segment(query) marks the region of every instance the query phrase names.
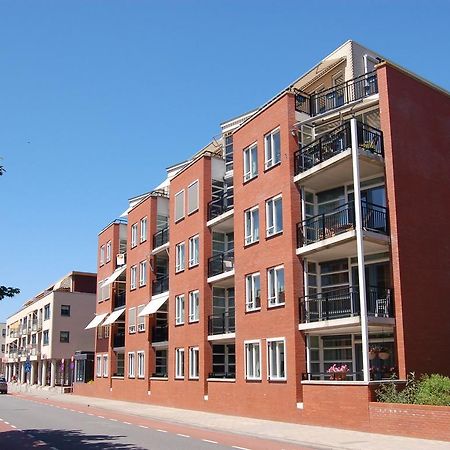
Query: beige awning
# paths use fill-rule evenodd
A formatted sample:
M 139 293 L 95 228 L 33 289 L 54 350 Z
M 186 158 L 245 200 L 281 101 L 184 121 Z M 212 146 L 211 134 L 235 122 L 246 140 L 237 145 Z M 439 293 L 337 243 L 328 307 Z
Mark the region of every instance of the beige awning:
M 115 281 L 116 281 L 119 276 L 126 270 L 126 264 L 118 268 L 114 271 L 112 275 L 111 275 L 104 281 L 100 287 L 105 287 L 111 284 Z
M 113 323 L 117 321 L 120 316 L 125 312 L 125 308 L 121 308 L 112 312 L 103 324 L 104 326 L 113 324 Z
M 95 328 L 100 325 L 100 324 L 103 320 L 108 314 L 109 313 L 103 313 L 105 314 L 100 314 L 95 316 L 93 320 L 84 328 L 86 329 L 90 329 Z
M 139 318 L 140 317 L 156 313 L 167 300 L 168 300 L 169 296 L 168 295 L 162 297 L 158 299 L 152 300 L 145 306 L 139 314 Z

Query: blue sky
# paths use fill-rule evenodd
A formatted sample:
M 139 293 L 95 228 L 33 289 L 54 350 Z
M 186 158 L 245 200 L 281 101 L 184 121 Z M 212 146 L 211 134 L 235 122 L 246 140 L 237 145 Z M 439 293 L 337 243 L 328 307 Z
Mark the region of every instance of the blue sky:
M 0 322 L 4 320 L 26 300 L 71 270 L 95 271 L 97 232 L 126 209 L 128 198 L 151 189 L 161 181 L 166 167 L 191 155 L 218 134 L 220 122 L 259 106 L 349 38 L 354 39 L 446 89 L 450 89 L 449 32 L 450 2 L 378 1 L 319 1 L 187 0 L 183 1 L 103 0 L 0 0 L 0 155 L 8 173 L 0 178 L 1 235 L 0 283 L 19 287 L 23 291 L 14 299 L 0 302 Z

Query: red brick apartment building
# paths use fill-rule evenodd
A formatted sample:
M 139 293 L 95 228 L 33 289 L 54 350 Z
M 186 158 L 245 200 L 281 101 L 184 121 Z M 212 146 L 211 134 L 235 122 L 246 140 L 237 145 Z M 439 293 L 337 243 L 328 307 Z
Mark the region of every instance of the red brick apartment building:
M 131 199 L 127 212 L 99 233 L 98 302 L 96 316 L 88 327 L 97 329 L 95 381 L 90 385 L 78 385 L 74 391 L 98 396 L 294 422 L 363 427 L 374 387 L 394 373 L 403 380 L 409 372 L 450 374 L 448 356 L 450 348 L 450 303 L 443 299 L 450 288 L 450 241 L 446 232 L 450 219 L 450 209 L 443 207 L 443 199 L 450 198 L 450 101 L 448 92 L 387 61 L 353 41 L 348 41 L 260 108 L 222 124 L 222 134 L 187 161 L 169 168 L 166 180 L 153 191 Z M 336 421 L 329 413 L 330 406 L 349 412 Z M 331 371 L 346 364 L 348 372 Z

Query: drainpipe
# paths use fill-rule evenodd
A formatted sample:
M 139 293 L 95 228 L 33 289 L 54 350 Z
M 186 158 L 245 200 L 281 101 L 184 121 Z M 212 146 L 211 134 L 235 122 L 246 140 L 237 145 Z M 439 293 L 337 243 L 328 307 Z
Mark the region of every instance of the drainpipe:
M 363 379 L 367 384 L 370 380 L 369 370 L 368 339 L 368 323 L 366 297 L 365 262 L 364 257 L 364 245 L 362 231 L 362 222 L 361 199 L 358 148 L 357 121 L 353 117 L 351 120 L 352 157 L 354 194 L 356 241 L 358 262 L 359 288 L 360 316 L 361 325 L 362 345 Z

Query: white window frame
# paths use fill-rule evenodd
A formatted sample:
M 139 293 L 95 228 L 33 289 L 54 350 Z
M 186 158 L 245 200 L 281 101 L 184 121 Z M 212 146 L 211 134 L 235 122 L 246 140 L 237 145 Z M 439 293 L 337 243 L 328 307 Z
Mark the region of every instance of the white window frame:
M 249 245 L 259 241 L 259 223 L 260 225 L 259 216 L 259 207 L 258 205 L 244 211 L 244 244 Z M 255 224 L 254 213 L 256 212 L 258 216 L 258 230 L 255 229 Z M 247 234 L 248 222 L 250 223 L 250 234 Z
M 147 281 L 147 262 L 148 261 L 144 260 L 139 263 L 139 286 L 141 287 L 146 285 Z
M 109 362 L 108 364 L 109 359 L 108 354 L 103 354 L 102 360 L 103 372 L 103 377 L 108 377 L 109 373 Z
M 285 295 L 282 296 L 282 299 L 280 299 L 280 293 L 277 289 L 278 285 L 278 279 L 279 275 L 278 274 L 280 270 L 283 270 L 284 289 L 281 293 L 285 294 L 285 288 L 284 265 L 281 265 L 273 267 L 267 269 L 267 292 L 268 308 L 280 306 L 285 304 Z M 272 289 L 272 282 L 273 284 L 273 290 L 275 295 L 271 295 Z
M 131 248 L 133 248 L 137 246 L 137 237 L 138 225 L 139 224 L 135 223 L 131 226 Z
M 141 316 L 139 315 L 142 311 L 144 309 L 145 305 L 139 305 L 137 309 L 137 331 L 140 332 L 144 332 L 146 327 L 146 318 L 145 316 Z
M 128 352 L 128 378 L 135 378 L 135 363 L 136 357 L 135 352 Z
M 246 287 L 245 285 L 246 295 L 246 311 L 256 311 L 261 309 L 261 281 L 260 272 L 256 272 L 251 274 L 246 275 L 245 279 Z M 256 300 L 258 292 L 257 291 L 255 281 L 257 277 L 259 280 L 259 292 L 260 306 L 256 306 Z
M 243 178 L 244 182 L 248 181 L 258 176 L 258 154 L 257 143 L 255 142 L 243 150 L 243 165 L 244 171 Z M 254 164 L 254 159 L 256 159 L 256 164 Z
M 200 299 L 199 290 L 189 291 L 189 315 L 188 319 L 189 323 L 194 323 L 199 321 L 200 311 Z
M 102 245 L 100 248 L 100 266 L 104 265 L 105 261 L 105 245 Z
M 185 242 L 181 242 L 176 245 L 175 254 L 175 268 L 176 274 L 185 270 Z
M 143 217 L 145 218 L 141 218 L 140 223 L 140 243 L 145 242 L 147 239 L 147 217 Z
M 135 265 L 130 268 L 130 290 L 132 290 L 136 289 L 136 287 L 137 267 L 136 265 Z
M 111 260 L 111 251 L 112 245 L 111 241 L 108 241 L 106 245 L 106 262 L 110 262 Z
M 199 263 L 199 235 L 195 235 L 197 236 L 190 237 L 188 242 L 189 252 L 189 261 L 188 263 L 190 268 L 198 265 Z
M 283 231 L 283 220 L 281 219 L 281 224 L 278 224 L 276 209 L 277 205 L 280 205 L 281 211 L 281 217 L 283 213 L 282 200 L 282 196 L 281 194 L 266 200 L 266 238 L 280 233 Z
M 283 336 L 278 338 L 271 338 L 266 340 L 267 350 L 267 379 L 271 381 L 285 381 L 287 378 L 286 348 L 286 340 Z M 282 342 L 284 356 L 282 372 L 283 370 L 284 375 L 279 374 L 280 364 L 280 353 L 279 346 Z M 275 367 L 273 367 L 272 360 L 272 356 L 276 357 L 275 358 Z M 276 353 L 273 355 L 274 351 Z
M 197 179 L 188 185 L 187 192 L 187 207 L 188 209 L 187 214 L 189 215 L 199 210 L 199 180 Z M 195 185 L 197 186 L 196 193 L 195 203 L 193 206 L 191 200 L 190 189 Z
M 145 378 L 145 351 L 137 351 L 137 376 L 140 380 L 141 379 Z
M 175 194 L 174 199 L 174 217 L 175 223 L 181 220 L 185 217 L 185 190 L 183 189 L 181 190 Z M 177 200 L 179 196 L 182 196 L 182 211 L 180 211 L 181 215 L 177 216 Z
M 136 333 L 136 307 L 131 307 L 133 308 L 129 308 L 128 315 L 128 330 L 129 334 L 133 334 Z
M 262 380 L 262 361 L 261 340 L 244 340 L 244 360 L 245 358 L 244 367 L 244 375 L 246 380 Z M 254 357 L 251 360 L 249 357 L 250 351 Z M 258 349 L 256 352 L 254 348 L 257 343 Z M 259 368 L 259 375 L 255 375 L 257 372 Z M 257 362 L 255 358 L 256 354 L 258 358 Z
M 276 128 L 264 136 L 265 156 L 265 168 L 266 170 L 280 163 L 281 163 L 281 142 L 280 127 Z M 278 133 L 279 135 L 279 143 L 280 147 L 279 152 L 279 160 L 275 160 L 276 156 L 274 149 L 274 136 Z
M 184 379 L 184 363 L 185 349 L 183 348 L 176 348 L 175 351 L 175 379 Z
M 185 296 L 184 294 L 180 294 L 175 297 L 175 323 L 176 325 L 180 325 L 184 324 L 185 316 Z
M 189 347 L 189 379 L 193 379 L 195 380 L 199 379 L 199 347 L 197 346 L 195 347 Z
M 101 354 L 97 354 L 96 357 L 96 377 L 102 377 L 103 373 L 102 368 L 102 356 Z

